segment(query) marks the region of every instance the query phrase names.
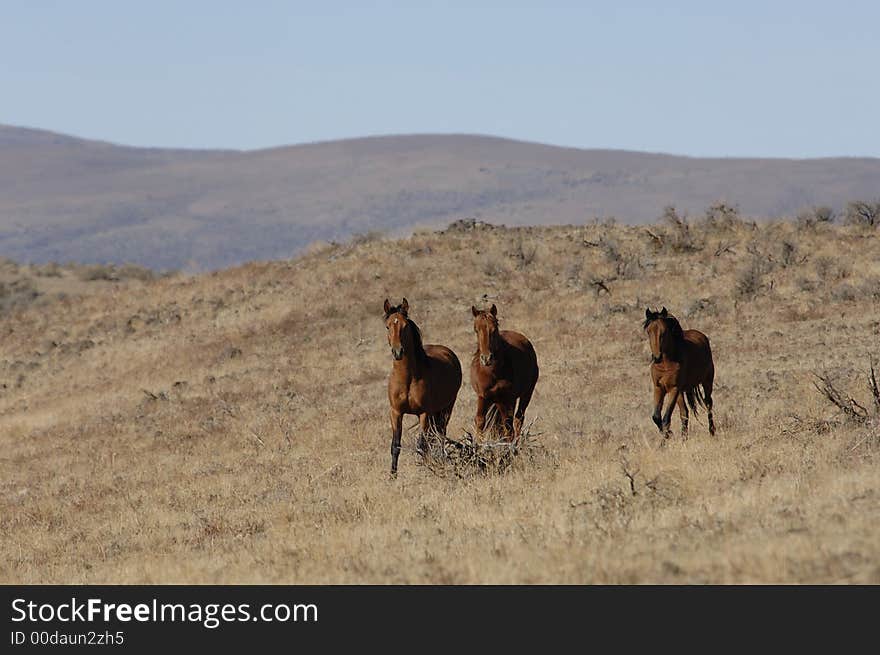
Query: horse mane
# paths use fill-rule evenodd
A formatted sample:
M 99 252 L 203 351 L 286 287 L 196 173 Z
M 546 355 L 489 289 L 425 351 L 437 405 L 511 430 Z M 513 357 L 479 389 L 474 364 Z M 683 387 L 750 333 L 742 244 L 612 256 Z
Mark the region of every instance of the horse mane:
M 419 361 L 427 361 L 427 354 L 424 348 L 421 331 L 417 324 L 411 319 L 407 318 L 408 324 L 412 330 L 412 339 L 415 358 Z
M 678 319 L 670 315 L 664 319 L 667 329 L 669 329 L 672 335 L 673 340 L 677 343 L 681 343 L 684 339 L 683 330 Z

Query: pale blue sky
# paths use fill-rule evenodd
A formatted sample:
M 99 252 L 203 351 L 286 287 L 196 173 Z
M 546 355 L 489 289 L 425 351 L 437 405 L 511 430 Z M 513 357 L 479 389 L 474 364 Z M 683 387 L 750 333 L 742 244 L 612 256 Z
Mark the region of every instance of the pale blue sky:
M 578 147 L 621 148 L 697 155 L 806 157 L 840 155 L 880 156 L 880 2 L 675 2 L 350 2 L 90 1 L 0 0 L 0 121 L 136 145 L 251 148 L 373 134 L 432 132 L 483 133 Z

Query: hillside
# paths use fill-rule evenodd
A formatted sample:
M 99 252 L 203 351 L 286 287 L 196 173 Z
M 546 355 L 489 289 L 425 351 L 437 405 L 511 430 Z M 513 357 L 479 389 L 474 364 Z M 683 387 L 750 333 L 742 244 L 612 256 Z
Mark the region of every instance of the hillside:
M 248 261 L 290 257 L 315 240 L 346 240 L 354 234 L 377 230 L 402 235 L 419 226 L 440 226 L 465 216 L 505 225 L 583 224 L 596 217 L 614 216 L 626 224 L 654 221 L 668 203 L 696 215 L 719 199 L 738 206 L 748 216 L 789 216 L 806 206 L 823 203 L 841 209 L 847 201 L 874 198 L 880 185 L 880 159 L 763 160 L 759 159 L 704 159 L 621 151 L 577 150 L 482 136 L 452 135 L 421 135 L 366 138 L 250 151 L 192 151 L 132 148 L 0 125 L 0 255 L 24 262 L 130 262 L 158 269 L 213 270 Z
M 791 223 L 726 222 L 628 227 L 592 223 L 582 227 L 501 229 L 461 225 L 441 233 L 421 231 L 409 238 L 317 247 L 294 260 L 252 264 L 208 274 L 159 278 L 58 269 L 50 277 L 7 262 L 3 288 L 36 288 L 0 313 L 0 583 L 164 582 L 287 583 L 838 582 L 880 583 L 880 441 L 876 420 L 847 419 L 814 389 L 813 371 L 831 375 L 836 386 L 874 412 L 865 377 L 880 331 L 880 244 L 874 231 L 829 226 L 800 231 Z M 470 305 L 497 302 L 503 327 L 524 331 L 535 344 L 542 372 L 528 416 L 536 449 L 502 475 L 445 474 L 420 466 L 413 451 L 414 431 L 406 432 L 398 480 L 388 480 L 389 434 L 385 385 L 391 362 L 381 318 L 382 301 L 406 296 L 428 342 L 447 343 L 467 365 L 474 346 Z M 645 305 L 665 307 L 711 337 L 717 368 L 715 403 L 718 437 L 709 438 L 703 416 L 692 420 L 689 440 L 674 436 L 665 446 L 650 419 L 649 350 L 641 327 Z M 459 435 L 473 421 L 474 395 L 465 381 L 450 426 Z

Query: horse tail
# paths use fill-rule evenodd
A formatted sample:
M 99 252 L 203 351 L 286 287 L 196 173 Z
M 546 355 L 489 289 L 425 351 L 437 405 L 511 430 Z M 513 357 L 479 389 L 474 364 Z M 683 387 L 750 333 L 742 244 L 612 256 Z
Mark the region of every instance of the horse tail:
M 699 407 L 706 408 L 704 393 L 700 385 L 697 385 L 685 391 L 685 396 L 686 402 L 690 410 L 695 416 L 699 414 Z

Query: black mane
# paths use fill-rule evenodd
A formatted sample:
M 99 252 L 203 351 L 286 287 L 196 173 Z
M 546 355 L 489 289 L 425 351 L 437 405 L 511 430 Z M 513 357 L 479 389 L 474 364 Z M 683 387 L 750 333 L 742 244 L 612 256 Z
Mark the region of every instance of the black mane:
M 408 318 L 407 319 L 408 324 L 412 331 L 412 339 L 415 357 L 420 361 L 423 361 L 427 359 L 427 355 L 423 345 L 421 330 L 415 322 Z
M 684 339 L 683 334 L 683 330 L 677 318 L 670 315 L 664 319 L 667 328 L 672 334 L 673 339 L 678 343 Z

